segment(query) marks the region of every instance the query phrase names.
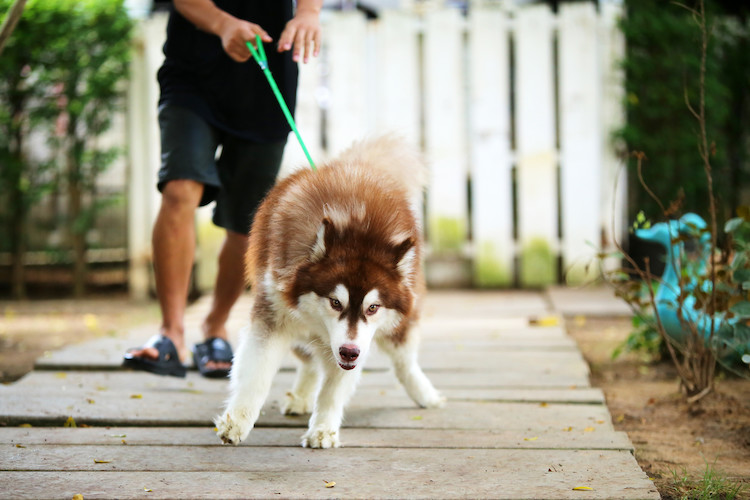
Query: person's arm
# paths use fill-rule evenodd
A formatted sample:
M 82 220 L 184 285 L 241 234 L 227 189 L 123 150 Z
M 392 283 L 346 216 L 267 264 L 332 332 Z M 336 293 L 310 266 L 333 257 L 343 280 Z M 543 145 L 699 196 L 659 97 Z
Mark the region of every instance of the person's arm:
M 245 42 L 254 40 L 257 33 L 264 42 L 271 42 L 272 38 L 257 24 L 239 19 L 218 8 L 211 0 L 174 0 L 174 6 L 179 13 L 198 28 L 206 32 L 214 34 L 220 37 L 225 52 L 234 60 L 240 62 L 247 61 L 251 56 Z M 317 2 L 321 0 L 313 0 Z
M 315 56 L 319 54 L 321 43 L 321 29 L 319 17 L 322 6 L 323 0 L 298 0 L 294 18 L 288 22 L 279 39 L 278 48 L 279 52 L 287 51 L 293 48 L 293 59 L 298 62 L 302 56 L 303 62 L 307 63 L 309 59 L 310 55 Z

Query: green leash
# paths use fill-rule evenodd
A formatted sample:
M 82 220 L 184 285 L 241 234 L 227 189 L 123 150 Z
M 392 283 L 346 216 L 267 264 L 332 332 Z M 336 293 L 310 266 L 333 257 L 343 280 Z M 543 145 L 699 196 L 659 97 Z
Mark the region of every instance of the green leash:
M 269 69 L 267 59 L 260 36 L 256 34 L 257 51 L 250 42 L 246 43 L 253 57 L 263 71 L 270 85 L 272 90 L 276 97 L 287 120 L 298 140 L 313 171 L 318 171 L 306 147 L 296 126 L 294 119 L 291 114 Z

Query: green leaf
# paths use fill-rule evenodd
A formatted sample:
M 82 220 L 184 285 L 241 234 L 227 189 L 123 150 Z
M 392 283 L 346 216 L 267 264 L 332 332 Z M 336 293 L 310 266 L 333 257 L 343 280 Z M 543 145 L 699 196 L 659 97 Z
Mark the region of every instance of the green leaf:
M 750 302 L 746 301 L 740 301 L 730 307 L 730 311 L 734 314 L 740 317 L 750 317 Z
M 732 277 L 735 282 L 745 282 L 750 281 L 750 269 L 746 268 L 741 268 L 733 271 Z
M 731 233 L 738 229 L 744 222 L 745 221 L 741 218 L 735 218 L 728 220 L 725 225 L 724 230 L 727 233 Z

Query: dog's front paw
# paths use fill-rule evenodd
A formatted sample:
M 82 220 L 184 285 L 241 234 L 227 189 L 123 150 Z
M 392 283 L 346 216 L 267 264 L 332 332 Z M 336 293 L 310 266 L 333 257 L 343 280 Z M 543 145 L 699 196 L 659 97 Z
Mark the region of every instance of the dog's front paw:
M 295 395 L 291 392 L 287 392 L 285 401 L 282 403 L 281 412 L 283 415 L 296 416 L 310 413 L 311 406 L 306 399 Z
M 217 436 L 221 439 L 224 444 L 232 444 L 237 445 L 247 437 L 253 425 L 247 419 L 235 416 L 231 418 L 230 413 L 226 412 L 221 416 L 216 418 L 214 421 L 217 431 Z
M 312 448 L 338 448 L 340 445 L 338 429 L 332 429 L 317 427 L 308 430 L 303 436 L 302 441 L 302 446 Z
M 417 402 L 421 407 L 426 408 L 441 408 L 445 406 L 446 402 L 446 397 L 436 390 L 433 389 L 425 394 L 422 394 Z

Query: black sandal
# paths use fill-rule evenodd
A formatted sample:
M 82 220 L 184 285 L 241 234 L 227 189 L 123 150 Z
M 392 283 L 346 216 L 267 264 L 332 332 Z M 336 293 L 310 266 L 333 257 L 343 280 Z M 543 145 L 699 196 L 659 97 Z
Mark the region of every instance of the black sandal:
M 136 357 L 129 351 L 124 354 L 122 366 L 126 368 L 148 372 L 160 375 L 165 375 L 179 377 L 185 377 L 187 370 L 180 360 L 176 349 L 172 341 L 168 338 L 162 335 L 155 335 L 148 340 L 140 349 L 153 347 L 158 350 L 159 356 L 157 360 L 141 357 Z
M 193 345 L 193 356 L 194 362 L 197 368 L 204 377 L 211 378 L 226 378 L 229 374 L 230 369 L 207 368 L 206 365 L 210 362 L 222 362 L 231 363 L 233 359 L 233 352 L 229 343 L 223 339 L 214 337 L 206 340 L 202 343 Z

